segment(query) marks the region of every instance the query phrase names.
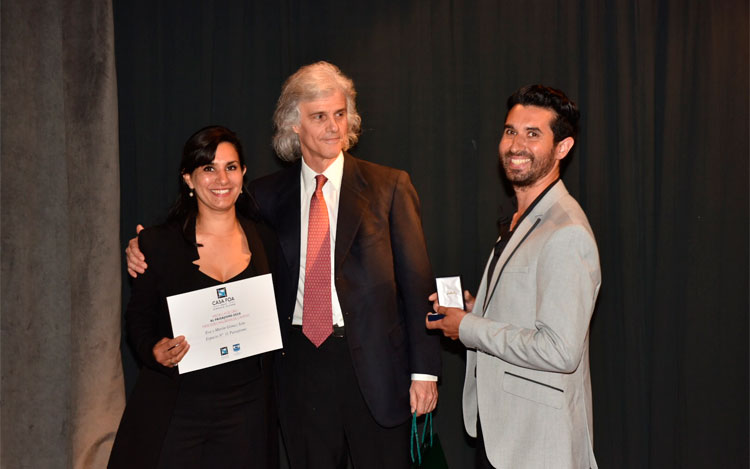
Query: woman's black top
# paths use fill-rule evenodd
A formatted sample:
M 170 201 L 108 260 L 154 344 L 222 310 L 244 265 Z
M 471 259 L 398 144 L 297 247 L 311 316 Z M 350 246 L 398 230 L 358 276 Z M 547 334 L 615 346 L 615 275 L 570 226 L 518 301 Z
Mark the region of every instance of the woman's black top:
M 203 273 L 193 262 L 199 258 L 195 240 L 195 226 L 194 221 L 184 228 L 174 222 L 145 229 L 139 235 L 139 246 L 148 264 L 146 272 L 134 279 L 126 314 L 126 327 L 130 344 L 141 364 L 141 371 L 122 418 L 110 458 L 109 467 L 156 467 L 163 442 L 176 404 L 200 407 L 195 411 L 213 410 L 218 406 L 232 406 L 258 394 L 258 387 L 263 388 L 260 404 L 268 408 L 264 420 L 256 424 L 266 427 L 272 442 L 276 439 L 276 422 L 273 402 L 271 354 L 263 354 L 180 375 L 177 369 L 162 366 L 155 360 L 152 350 L 155 344 L 164 337 L 173 337 L 166 297 L 268 273 L 271 264 L 266 253 L 273 252 L 274 235 L 263 224 L 238 217 L 252 253 L 250 263 L 240 274 L 222 283 Z M 272 452 L 276 444 L 270 444 Z

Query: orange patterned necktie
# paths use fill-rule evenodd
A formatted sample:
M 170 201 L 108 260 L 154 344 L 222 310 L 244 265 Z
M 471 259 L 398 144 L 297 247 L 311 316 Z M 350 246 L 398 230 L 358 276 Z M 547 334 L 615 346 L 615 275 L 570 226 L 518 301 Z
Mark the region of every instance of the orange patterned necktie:
M 326 203 L 323 197 L 322 188 L 327 181 L 326 177 L 322 175 L 316 175 L 317 184 L 310 205 L 303 303 L 303 333 L 317 348 L 333 333 L 332 320 L 331 280 L 330 229 Z

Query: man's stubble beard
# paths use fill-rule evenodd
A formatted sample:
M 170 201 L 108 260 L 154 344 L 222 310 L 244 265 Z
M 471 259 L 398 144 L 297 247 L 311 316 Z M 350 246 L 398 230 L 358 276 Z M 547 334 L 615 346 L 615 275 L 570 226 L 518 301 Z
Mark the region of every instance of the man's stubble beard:
M 515 153 L 508 151 L 503 154 L 501 160 L 506 177 L 514 187 L 522 188 L 532 185 L 550 173 L 554 167 L 554 148 L 545 157 L 541 158 L 527 151 Z M 520 157 L 530 158 L 530 167 L 528 171 L 523 173 L 509 168 L 511 157 Z

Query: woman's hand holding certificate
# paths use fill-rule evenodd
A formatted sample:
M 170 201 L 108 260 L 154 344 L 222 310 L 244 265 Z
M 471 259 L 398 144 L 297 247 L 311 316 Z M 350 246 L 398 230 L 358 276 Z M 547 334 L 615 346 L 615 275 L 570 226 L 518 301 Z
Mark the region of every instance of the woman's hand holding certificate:
M 185 337 L 181 335 L 172 339 L 165 337 L 155 344 L 153 351 L 154 357 L 159 364 L 166 367 L 175 367 L 185 355 L 191 346 L 185 341 Z

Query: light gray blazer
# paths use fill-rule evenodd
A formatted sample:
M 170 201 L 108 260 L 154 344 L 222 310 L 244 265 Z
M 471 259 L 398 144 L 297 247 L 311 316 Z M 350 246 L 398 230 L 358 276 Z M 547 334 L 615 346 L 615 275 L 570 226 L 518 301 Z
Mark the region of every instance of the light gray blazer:
M 593 451 L 592 401 L 589 368 L 589 325 L 601 281 L 598 252 L 593 233 L 584 212 L 559 180 L 544 196 L 518 226 L 498 262 L 492 279 L 488 280 L 486 267 L 478 292 L 473 312 L 465 317 L 460 324 L 459 338 L 467 348 L 467 366 L 463 396 L 463 410 L 466 432 L 475 437 L 478 409 L 489 461 L 498 469 L 569 468 L 579 469 L 598 468 Z

